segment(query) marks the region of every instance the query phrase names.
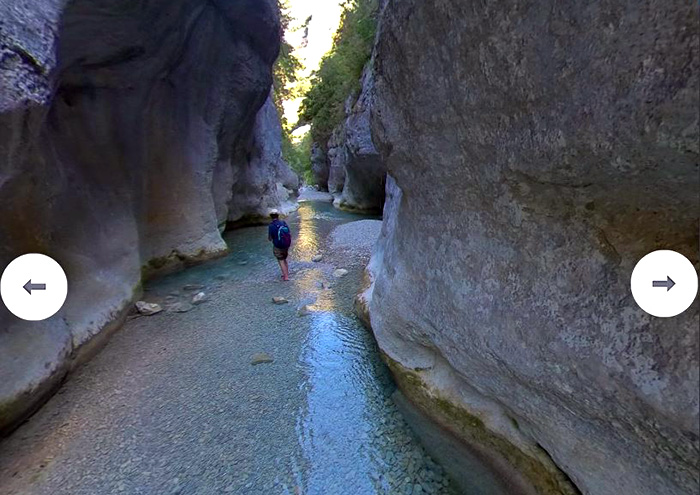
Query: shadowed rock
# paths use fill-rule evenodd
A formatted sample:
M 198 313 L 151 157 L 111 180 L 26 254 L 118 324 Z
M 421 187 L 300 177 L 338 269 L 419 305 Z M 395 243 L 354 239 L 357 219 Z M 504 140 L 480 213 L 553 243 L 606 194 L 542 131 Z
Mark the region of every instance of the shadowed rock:
M 123 319 L 144 273 L 149 276 L 226 253 L 226 246 L 217 230 L 231 192 L 219 188 L 251 176 L 233 152 L 250 133 L 259 109 L 268 96 L 272 79 L 270 70 L 279 50 L 279 21 L 275 1 L 214 1 L 154 0 L 135 2 L 77 0 L 69 3 L 46 0 L 37 5 L 11 0 L 0 3 L 0 206 L 4 214 L 0 223 L 0 264 L 5 265 L 20 253 L 35 252 L 50 254 L 63 266 L 70 285 L 65 307 L 55 316 L 38 324 L 19 321 L 0 304 L 0 431 L 5 431 L 39 404 L 77 361 L 90 354 Z
M 237 165 L 233 167 L 232 185 L 224 188 L 230 192 L 226 210 L 228 222 L 244 222 L 255 223 L 269 220 L 268 214 L 271 209 L 276 208 L 286 214 L 296 209 L 296 203 L 290 201 L 290 196 L 299 192 L 299 178 L 289 167 L 282 157 L 281 144 L 282 130 L 278 114 L 271 93 L 258 113 L 250 135 L 241 141 L 234 160 Z
M 348 110 L 348 116 L 343 125 L 342 133 L 344 145 L 342 149 L 344 172 L 344 184 L 342 188 L 342 194 L 336 202 L 337 206 L 346 208 L 362 210 L 380 210 L 384 204 L 386 168 L 384 162 L 373 144 L 370 126 L 370 111 L 373 105 L 374 93 L 373 60 L 368 63 L 363 73 L 361 92 L 356 102 Z
M 321 146 L 317 143 L 313 143 L 311 150 L 311 169 L 317 185 L 321 191 L 328 191 L 329 167 L 326 154 Z

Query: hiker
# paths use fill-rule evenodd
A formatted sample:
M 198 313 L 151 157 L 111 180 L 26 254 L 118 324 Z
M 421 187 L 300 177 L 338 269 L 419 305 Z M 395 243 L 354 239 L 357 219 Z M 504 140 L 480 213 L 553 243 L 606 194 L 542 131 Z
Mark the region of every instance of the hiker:
M 289 248 L 291 244 L 291 232 L 288 225 L 284 221 L 279 219 L 279 210 L 273 209 L 270 214 L 272 221 L 269 225 L 268 230 L 268 240 L 273 243 L 273 253 L 279 264 L 282 272 L 282 280 L 289 281 L 289 271 L 287 259 Z

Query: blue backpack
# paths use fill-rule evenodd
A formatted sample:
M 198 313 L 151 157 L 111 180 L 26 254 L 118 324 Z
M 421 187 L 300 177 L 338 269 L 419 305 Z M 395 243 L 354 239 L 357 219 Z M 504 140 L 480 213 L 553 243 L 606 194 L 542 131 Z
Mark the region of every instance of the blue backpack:
M 273 238 L 273 243 L 275 247 L 283 249 L 288 249 L 291 244 L 291 234 L 290 230 L 288 226 L 285 221 L 280 221 L 277 226 L 277 231 Z

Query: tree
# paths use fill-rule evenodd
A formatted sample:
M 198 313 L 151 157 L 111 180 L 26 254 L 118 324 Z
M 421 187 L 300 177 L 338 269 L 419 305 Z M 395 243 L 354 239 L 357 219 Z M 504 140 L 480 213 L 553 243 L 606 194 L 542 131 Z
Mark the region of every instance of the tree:
M 375 34 L 378 6 L 377 0 L 347 0 L 344 4 L 339 28 L 334 37 L 332 49 L 322 59 L 319 69 L 312 74 L 310 87 L 302 102 L 297 126 L 310 124 L 313 141 L 325 146 L 333 130 L 344 119 L 344 104 L 347 97 L 359 90 L 362 71 L 370 57 Z

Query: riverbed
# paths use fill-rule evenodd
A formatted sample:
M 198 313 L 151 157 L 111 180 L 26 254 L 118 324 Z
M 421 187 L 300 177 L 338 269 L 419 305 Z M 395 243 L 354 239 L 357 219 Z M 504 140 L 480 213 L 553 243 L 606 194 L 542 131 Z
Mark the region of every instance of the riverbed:
M 458 491 L 441 467 L 427 454 L 392 400 L 395 386 L 372 338 L 353 312 L 353 296 L 359 291 L 371 244 L 364 238 L 354 241 L 347 228 L 334 231 L 340 224 L 371 218 L 337 210 L 327 203 L 306 202 L 287 219 L 295 236 L 290 256 L 291 282 L 282 282 L 263 226 L 238 229 L 224 235 L 232 252 L 226 257 L 148 283 L 142 299 L 160 304 L 165 310 L 152 316 L 133 316 L 94 359 L 75 372 L 54 398 L 0 446 L 0 485 L 7 494 L 220 494 L 452 494 Z M 204 293 L 203 303 L 191 305 L 192 297 Z M 348 270 L 346 276 L 334 277 L 336 269 Z M 287 303 L 273 304 L 272 297 L 286 298 Z M 374 227 L 366 221 L 363 233 Z

